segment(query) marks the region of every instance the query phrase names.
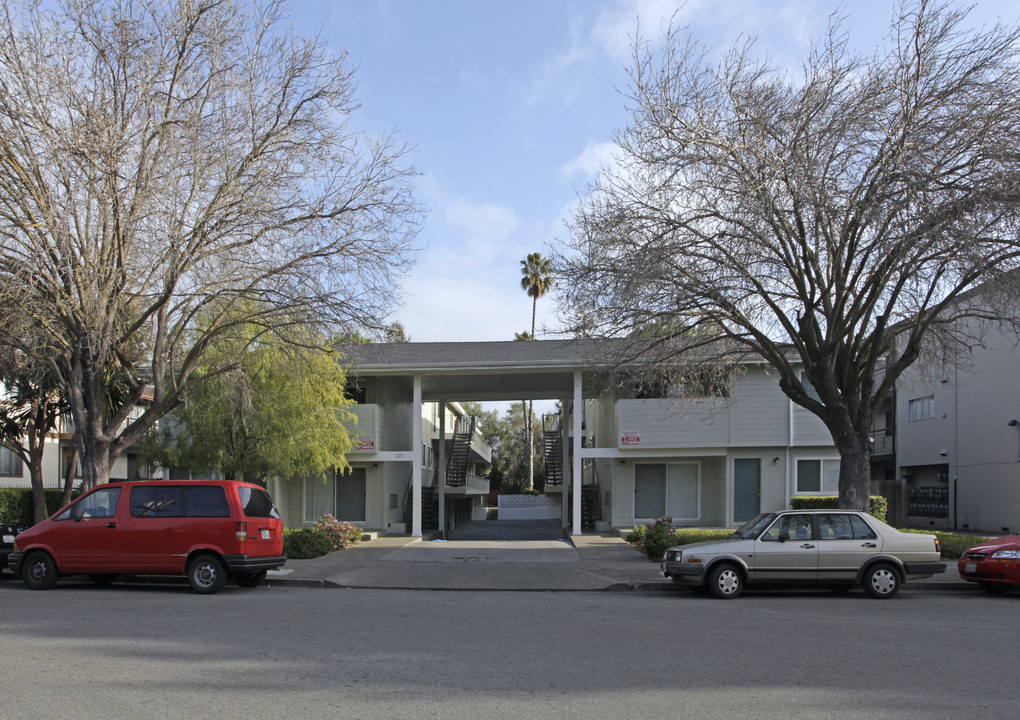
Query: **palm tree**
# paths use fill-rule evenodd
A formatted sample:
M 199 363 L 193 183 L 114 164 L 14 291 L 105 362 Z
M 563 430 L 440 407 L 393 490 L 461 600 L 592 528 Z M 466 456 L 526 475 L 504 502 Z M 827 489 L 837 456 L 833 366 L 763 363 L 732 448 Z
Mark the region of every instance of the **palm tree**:
M 535 336 L 535 331 L 537 300 L 545 295 L 553 284 L 552 269 L 552 262 L 537 252 L 528 255 L 526 259 L 521 261 L 521 287 L 533 301 L 532 319 L 530 336 L 526 333 L 517 334 L 517 339 L 524 340 L 533 340 Z M 534 422 L 531 402 L 528 401 L 525 413 L 525 423 L 528 465 L 528 489 L 532 488 L 534 483 Z
M 531 328 L 531 337 L 535 337 L 535 328 L 537 300 L 545 295 L 548 290 L 553 287 L 552 261 L 536 252 L 528 255 L 526 259 L 521 261 L 522 269 L 521 287 L 533 301 L 533 308 Z

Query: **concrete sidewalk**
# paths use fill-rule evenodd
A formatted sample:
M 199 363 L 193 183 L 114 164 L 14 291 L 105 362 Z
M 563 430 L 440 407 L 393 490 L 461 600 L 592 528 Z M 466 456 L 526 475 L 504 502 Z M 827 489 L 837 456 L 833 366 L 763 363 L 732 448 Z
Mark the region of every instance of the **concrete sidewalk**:
M 606 533 L 588 533 L 561 540 L 472 540 L 430 541 L 401 536 L 385 536 L 312 560 L 289 560 L 283 570 L 270 572 L 266 582 L 270 585 L 294 585 L 310 587 L 434 590 L 537 591 L 675 591 L 678 586 L 661 576 L 658 564 L 648 561 L 641 553 L 618 536 Z M 905 583 L 902 591 L 978 591 L 975 585 L 960 580 L 955 561 L 947 561 L 947 572 L 928 579 Z

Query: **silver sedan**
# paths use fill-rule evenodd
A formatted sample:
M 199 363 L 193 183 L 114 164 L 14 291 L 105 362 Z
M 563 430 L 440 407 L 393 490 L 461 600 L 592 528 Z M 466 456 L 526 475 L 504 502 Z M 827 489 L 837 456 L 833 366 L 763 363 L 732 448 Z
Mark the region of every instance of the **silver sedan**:
M 893 598 L 904 581 L 929 577 L 946 570 L 946 563 L 940 561 L 940 543 L 935 535 L 900 532 L 867 513 L 847 510 L 793 510 L 759 515 L 735 531 L 728 539 L 673 547 L 666 551 L 661 566 L 664 575 L 677 582 L 706 588 L 719 598 L 736 598 L 750 583 L 825 585 L 837 590 L 846 590 L 859 583 L 872 598 Z

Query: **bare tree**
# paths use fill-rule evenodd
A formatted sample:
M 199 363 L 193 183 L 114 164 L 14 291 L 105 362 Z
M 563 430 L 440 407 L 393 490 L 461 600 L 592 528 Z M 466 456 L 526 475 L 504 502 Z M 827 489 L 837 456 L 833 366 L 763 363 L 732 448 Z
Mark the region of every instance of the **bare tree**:
M 959 317 L 1009 318 L 1016 314 L 1003 295 L 983 294 L 981 302 L 958 302 L 964 294 L 985 282 L 1014 290 L 1020 247 L 1018 232 L 1020 189 L 1020 33 L 1015 26 L 966 31 L 965 14 L 922 0 L 901 6 L 893 18 L 890 46 L 866 58 L 853 52 L 837 18 L 803 63 L 801 78 L 752 57 L 753 42 L 737 43 L 717 64 L 679 28 L 668 28 L 661 49 L 636 42 L 631 78 L 629 126 L 618 134 L 619 165 L 604 172 L 575 217 L 565 257 L 557 259 L 564 296 L 582 334 L 636 337 L 651 361 L 717 361 L 742 355 L 764 359 L 774 370 L 784 393 L 824 421 L 841 456 L 839 490 L 841 506 L 864 509 L 868 503 L 872 420 L 884 398 L 927 341 L 950 349 L 974 340 L 954 334 Z
M 50 365 L 69 405 L 80 452 L 84 487 L 107 480 L 112 462 L 205 377 L 231 369 L 201 363 L 211 345 L 252 325 L 285 342 L 296 325 L 316 325 L 329 331 L 382 327 L 396 281 L 409 266 L 422 211 L 411 195 L 408 150 L 388 138 L 372 138 L 350 127 L 354 84 L 344 53 L 329 48 L 321 38 L 302 39 L 287 27 L 284 3 L 274 1 L 180 0 L 113 0 L 102 3 L 66 0 L 59 2 L 8 2 L 0 13 L 0 294 L 28 318 L 41 343 L 24 344 L 0 327 L 0 340 Z M 112 377 L 126 384 L 126 403 L 111 408 L 106 390 Z

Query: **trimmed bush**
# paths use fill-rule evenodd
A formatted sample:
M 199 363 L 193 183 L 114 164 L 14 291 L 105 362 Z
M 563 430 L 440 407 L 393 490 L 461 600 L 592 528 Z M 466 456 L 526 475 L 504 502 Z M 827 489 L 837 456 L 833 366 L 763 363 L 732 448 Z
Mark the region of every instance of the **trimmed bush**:
M 0 488 L 0 519 L 8 522 L 25 524 L 30 526 L 34 524 L 32 501 L 32 490 L 28 488 Z M 62 504 L 63 491 L 58 489 L 48 489 L 44 491 L 47 505 L 47 516 L 52 515 L 61 508 Z M 76 497 L 79 493 L 77 491 L 72 494 L 72 498 Z
M 839 496 L 795 496 L 790 499 L 791 509 L 839 509 Z M 888 507 L 887 499 L 881 496 L 870 496 L 870 514 L 885 523 Z
M 901 529 L 902 532 L 921 533 L 934 535 L 939 538 L 942 558 L 949 560 L 959 559 L 963 554 L 965 550 L 990 538 L 986 536 L 967 535 L 945 531 L 918 529 Z
M 311 559 L 323 556 L 332 551 L 332 543 L 328 535 L 323 531 L 310 528 L 284 530 L 284 552 L 288 558 L 299 559 Z

